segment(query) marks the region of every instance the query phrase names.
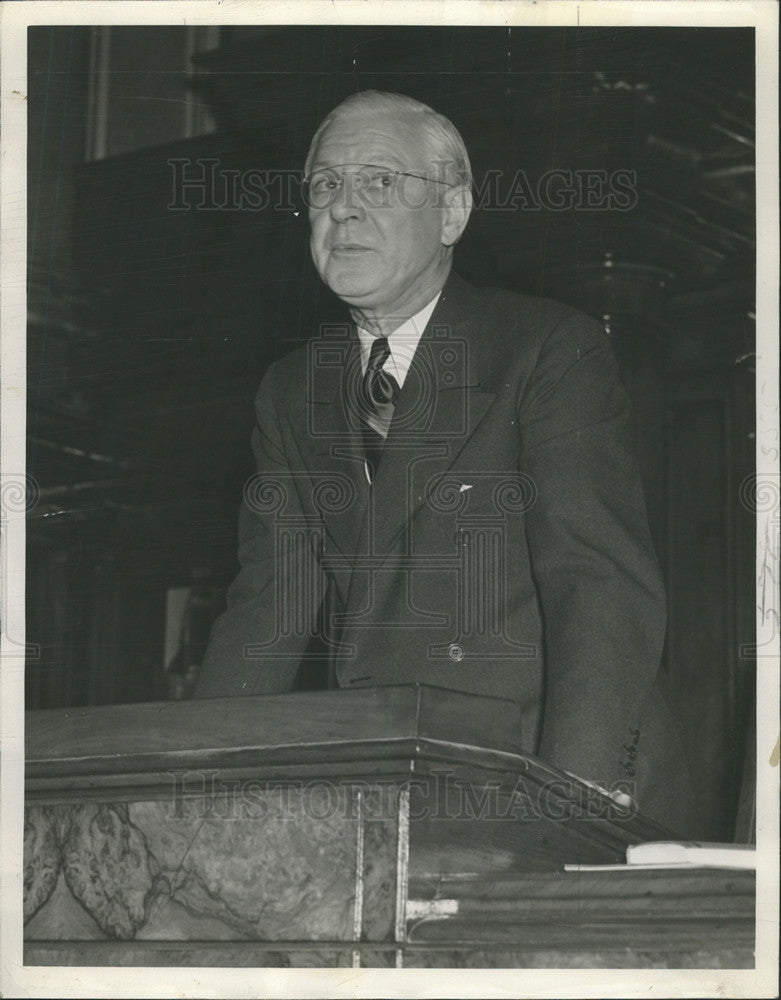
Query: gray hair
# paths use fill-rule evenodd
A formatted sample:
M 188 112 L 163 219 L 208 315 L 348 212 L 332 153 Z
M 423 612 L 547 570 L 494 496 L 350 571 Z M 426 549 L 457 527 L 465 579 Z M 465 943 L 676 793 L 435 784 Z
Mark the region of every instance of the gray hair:
M 309 174 L 316 150 L 324 131 L 338 118 L 354 110 L 401 113 L 418 118 L 422 132 L 427 141 L 432 163 L 441 165 L 444 169 L 446 178 L 453 183 L 472 186 L 472 175 L 470 161 L 462 136 L 450 120 L 423 103 L 405 95 L 371 90 L 357 92 L 349 96 L 326 116 L 312 138 L 305 162 L 305 177 Z

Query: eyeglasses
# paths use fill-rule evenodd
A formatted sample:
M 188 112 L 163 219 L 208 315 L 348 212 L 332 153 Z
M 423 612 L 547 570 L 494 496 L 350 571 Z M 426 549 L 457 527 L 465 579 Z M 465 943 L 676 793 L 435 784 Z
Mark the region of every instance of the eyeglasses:
M 305 203 L 311 208 L 322 209 L 329 207 L 339 195 L 344 185 L 346 176 L 350 178 L 351 191 L 358 193 L 367 203 L 374 207 L 388 206 L 403 202 L 403 178 L 413 178 L 450 187 L 455 185 L 447 182 L 416 173 L 394 170 L 384 167 L 367 164 L 344 164 L 336 168 L 322 168 L 312 172 L 302 183 L 302 192 Z M 342 171 L 343 167 L 355 167 L 356 169 L 346 173 Z M 419 203 L 406 207 L 421 207 Z

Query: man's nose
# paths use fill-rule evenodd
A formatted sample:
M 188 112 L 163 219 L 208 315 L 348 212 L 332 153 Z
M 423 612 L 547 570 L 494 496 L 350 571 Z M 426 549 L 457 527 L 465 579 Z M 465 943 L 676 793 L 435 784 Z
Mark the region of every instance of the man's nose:
M 338 189 L 334 194 L 330 207 L 330 213 L 335 222 L 343 222 L 352 219 L 361 220 L 365 215 L 365 209 L 361 202 L 359 192 L 360 185 L 353 182 L 351 178 L 345 177 Z

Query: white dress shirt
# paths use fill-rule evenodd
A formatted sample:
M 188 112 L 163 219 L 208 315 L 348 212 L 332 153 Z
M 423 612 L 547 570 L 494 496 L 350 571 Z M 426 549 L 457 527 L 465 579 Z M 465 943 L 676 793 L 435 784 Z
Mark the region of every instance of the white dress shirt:
M 431 315 L 441 295 L 441 291 L 425 306 L 387 336 L 390 353 L 383 366 L 383 370 L 394 376 L 401 390 L 412 362 L 416 349 Z M 375 336 L 358 326 L 357 331 L 360 343 L 362 372 L 366 372 L 368 365 L 371 349 Z M 368 463 L 364 460 L 364 469 L 367 481 L 371 484 L 371 479 Z
M 417 347 L 427 323 L 441 295 L 441 290 L 426 306 L 403 323 L 387 336 L 390 354 L 383 366 L 383 370 L 394 376 L 400 389 L 403 386 Z M 371 349 L 375 336 L 358 326 L 357 331 L 360 343 L 362 372 L 365 374 L 368 364 Z

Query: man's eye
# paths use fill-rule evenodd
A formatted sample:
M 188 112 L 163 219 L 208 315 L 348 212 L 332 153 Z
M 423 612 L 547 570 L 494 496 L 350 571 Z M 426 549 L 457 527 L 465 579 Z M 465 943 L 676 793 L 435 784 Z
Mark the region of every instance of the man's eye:
M 337 179 L 332 176 L 314 178 L 311 182 L 311 188 L 314 193 L 326 193 L 332 191 L 337 185 Z
M 390 188 L 392 185 L 393 175 L 387 172 L 374 175 L 371 180 L 371 186 L 375 188 Z

